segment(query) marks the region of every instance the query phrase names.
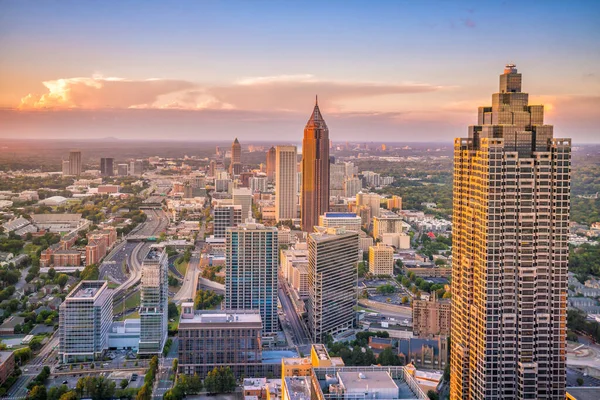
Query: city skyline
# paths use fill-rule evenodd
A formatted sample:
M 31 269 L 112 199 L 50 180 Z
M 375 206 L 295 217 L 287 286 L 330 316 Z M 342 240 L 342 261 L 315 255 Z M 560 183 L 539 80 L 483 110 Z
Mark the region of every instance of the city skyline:
M 316 17 L 311 8 L 287 4 L 267 4 L 249 5 L 237 1 L 235 6 L 213 3 L 176 2 L 168 7 L 158 3 L 140 8 L 133 2 L 105 8 L 86 3 L 65 2 L 57 5 L 39 5 L 34 13 L 18 2 L 2 5 L 7 40 L 0 42 L 5 58 L 0 66 L 0 117 L 6 122 L 0 132 L 0 137 L 96 138 L 110 136 L 128 139 L 161 139 L 167 131 L 173 139 L 213 139 L 213 132 L 246 140 L 293 139 L 303 118 L 305 103 L 317 93 L 337 140 L 358 140 L 367 133 L 378 140 L 408 141 L 417 135 L 425 141 L 437 141 L 461 135 L 472 111 L 492 89 L 485 78 L 485 71 L 512 61 L 531 77 L 525 89 L 537 95 L 531 101 L 546 105 L 547 119 L 579 143 L 599 141 L 597 133 L 600 80 L 598 55 L 590 51 L 600 32 L 596 23 L 600 12 L 598 3 L 581 1 L 574 4 L 547 1 L 542 8 L 534 4 L 521 5 L 520 11 L 531 15 L 527 24 L 505 23 L 506 3 L 461 2 L 430 7 L 406 2 L 379 2 L 368 7 L 357 2 L 320 4 Z M 317 22 L 327 22 L 327 29 L 306 30 L 304 24 L 308 13 Z M 309 62 L 304 55 L 309 45 L 316 58 L 327 59 L 326 63 Z M 492 46 L 497 50 L 484 54 L 475 49 Z M 202 25 L 194 23 L 205 14 Z M 33 62 L 43 55 L 45 63 Z

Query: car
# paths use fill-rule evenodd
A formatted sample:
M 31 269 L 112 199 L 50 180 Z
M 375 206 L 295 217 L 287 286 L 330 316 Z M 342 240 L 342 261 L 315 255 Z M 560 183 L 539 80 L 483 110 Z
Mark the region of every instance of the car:
M 67 385 L 68 383 L 67 379 L 66 381 L 65 379 L 62 383 L 63 385 Z

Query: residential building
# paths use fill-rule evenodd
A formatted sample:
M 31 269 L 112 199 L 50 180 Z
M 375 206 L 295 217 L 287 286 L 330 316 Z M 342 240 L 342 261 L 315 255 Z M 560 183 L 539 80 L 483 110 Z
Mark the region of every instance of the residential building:
M 100 166 L 101 176 L 109 177 L 113 175 L 114 171 L 114 158 L 101 158 L 100 162 Z
M 179 372 L 188 375 L 197 374 L 201 377 L 205 377 L 207 373 L 216 367 L 227 366 L 231 368 L 236 376 L 253 376 L 249 371 L 250 366 L 262 363 L 262 349 L 261 342 L 262 320 L 258 311 L 242 310 L 194 311 L 194 303 L 183 303 L 181 316 L 178 327 L 179 348 L 178 361 Z
M 167 338 L 168 326 L 168 263 L 167 254 L 161 246 L 152 246 L 142 262 L 142 269 L 140 291 L 140 306 L 139 310 L 141 327 L 140 333 L 139 350 L 139 354 L 161 354 Z
M 214 207 L 213 226 L 213 233 L 215 238 L 225 238 L 225 232 L 228 227 L 234 227 L 243 222 L 242 205 L 218 205 Z
M 370 246 L 369 251 L 369 271 L 373 276 L 383 275 L 394 276 L 394 252 L 392 247 L 378 243 L 377 246 Z
M 249 186 L 251 193 L 257 193 L 255 192 L 264 193 L 268 191 L 268 184 L 267 177 L 263 176 L 257 176 L 255 177 L 251 177 L 249 180 Z
M 54 266 L 81 266 L 81 253 L 76 250 L 58 250 L 53 253 L 53 262 Z M 42 264 L 40 260 L 40 266 Z
M 308 266 L 309 294 L 307 306 L 309 332 L 314 342 L 322 342 L 325 334 L 335 335 L 352 328 L 356 320 L 356 314 L 354 308 L 357 303 L 356 287 L 357 283 L 357 260 L 359 236 L 357 232 L 347 231 L 342 228 L 327 228 L 318 227 L 317 232 L 308 235 Z
M 267 154 L 266 163 L 266 171 L 267 177 L 270 182 L 274 182 L 276 177 L 276 147 L 272 147 L 268 150 Z
M 381 237 L 381 242 L 384 244 L 395 247 L 397 249 L 410 249 L 410 244 L 411 240 L 410 236 L 404 233 L 384 233 Z
M 397 214 L 393 212 L 385 210 L 382 211 L 379 216 L 373 216 L 373 237 L 377 239 L 381 239 L 385 233 L 402 233 L 403 231 L 404 223 L 401 217 Z
M 256 223 L 254 219 L 248 218 L 246 222 L 235 227 L 226 228 L 226 253 L 225 310 L 259 310 L 263 326 L 263 334 L 268 335 L 276 334 L 278 327 L 277 301 L 278 280 L 278 267 L 279 251 L 277 229 Z
M 242 217 L 243 219 L 247 218 L 252 210 L 252 200 L 253 198 L 252 193 L 249 189 L 245 188 L 238 188 L 233 190 L 232 196 L 234 205 L 240 205 L 242 208 L 241 213 L 242 211 Z
M 77 150 L 72 150 L 69 155 L 69 175 L 77 176 L 81 175 L 82 171 L 82 164 L 81 151 Z
M 451 311 L 451 302 L 447 299 L 437 299 L 435 292 L 428 300 L 414 299 L 412 303 L 413 334 L 418 337 L 450 336 Z
M 362 206 L 367 206 L 370 210 L 370 215 L 372 218 L 379 217 L 380 213 L 381 196 L 377 194 L 373 193 L 365 193 L 359 192 L 356 196 L 356 206 L 360 208 Z
M 344 197 L 350 198 L 351 197 L 355 197 L 362 189 L 362 181 L 360 178 L 356 177 L 349 177 L 345 179 L 344 184 Z
M 329 169 L 330 165 L 329 154 L 329 130 L 316 102 L 313 112 L 304 129 L 304 136 L 302 148 L 302 200 L 301 211 L 302 229 L 307 232 L 313 232 L 313 227 L 318 225 L 318 217 L 328 211 L 329 201 Z
M 94 360 L 99 359 L 108 345 L 108 336 L 113 316 L 113 290 L 108 288 L 108 281 L 81 281 L 66 297 L 59 308 L 59 356 L 64 363 Z
M 522 76 L 513 64 L 507 65 L 500 79 L 500 91 L 492 95 L 492 107 L 479 107 L 477 125 L 470 126 L 468 137 L 455 139 L 454 162 L 454 194 L 453 205 L 451 369 L 450 397 L 466 399 L 564 399 L 566 395 L 566 334 L 568 247 L 570 196 L 571 139 L 553 138 L 553 126 L 544 123 L 543 105 L 528 105 L 528 94 L 521 91 Z
M 402 210 L 402 197 L 395 195 L 394 195 L 390 198 L 386 199 L 387 205 L 387 209 L 390 210 Z
M 340 212 L 327 212 L 323 215 L 319 216 L 319 226 L 327 228 L 344 228 L 349 231 L 354 231 L 358 232 L 361 231 L 361 225 L 362 221 L 361 218 L 354 213 Z
M 3 383 L 10 377 L 13 372 L 15 368 L 15 364 L 14 353 L 13 351 L 0 351 L 0 385 L 5 384 Z
M 275 205 L 276 221 L 291 220 L 297 218 L 298 210 L 297 181 L 297 151 L 296 146 L 277 146 L 276 148 L 275 201 Z

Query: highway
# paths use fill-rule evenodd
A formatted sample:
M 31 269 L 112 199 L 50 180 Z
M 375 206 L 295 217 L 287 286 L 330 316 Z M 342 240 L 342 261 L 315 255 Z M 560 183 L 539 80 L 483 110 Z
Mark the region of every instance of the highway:
M 192 255 L 181 287 L 178 291 L 173 298 L 173 301 L 178 304 L 185 301 L 193 301 L 197 289 L 197 285 L 199 273 L 200 255 Z

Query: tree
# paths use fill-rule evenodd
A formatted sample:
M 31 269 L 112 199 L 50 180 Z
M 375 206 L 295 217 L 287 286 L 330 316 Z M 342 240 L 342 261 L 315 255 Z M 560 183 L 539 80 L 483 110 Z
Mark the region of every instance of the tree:
M 580 377 L 578 377 L 576 381 L 579 386 L 582 386 L 584 383 L 584 379 Z
M 54 279 L 55 275 L 56 277 L 56 272 L 54 268 L 51 268 L 49 269 L 47 274 L 50 279 Z
M 379 355 L 377 359 L 378 363 L 383 366 L 397 366 L 402 364 L 401 361 L 400 357 L 390 348 L 385 348 Z
M 409 302 L 409 300 L 407 296 L 403 296 L 401 300 L 402 304 L 405 304 Z
M 175 371 L 176 373 L 178 366 L 178 359 L 176 358 L 174 358 L 172 363 L 172 367 L 173 371 Z
M 59 400 L 63 395 L 69 391 L 68 387 L 65 385 L 60 385 L 62 386 L 58 386 L 50 388 L 47 392 L 47 400 Z
M 33 400 L 47 400 L 47 394 L 46 389 L 44 385 L 35 385 L 31 390 L 29 394 L 28 399 Z
M 174 302 L 169 302 L 168 305 L 168 316 L 170 319 L 173 318 L 177 317 L 179 314 L 179 312 L 177 306 Z
M 144 384 L 138 392 L 136 398 L 136 400 L 151 400 L 152 395 L 152 391 L 150 386 L 148 384 Z
M 433 390 L 429 390 L 427 393 L 428 398 L 431 400 L 439 400 L 439 394 L 435 391 Z
M 217 367 L 210 371 L 207 375 L 204 382 L 206 389 L 209 393 L 229 393 L 234 391 L 236 386 L 236 382 L 233 373 L 229 367 Z
M 61 396 L 59 400 L 76 400 L 78 399 L 77 395 L 75 391 L 69 391 Z
M 128 385 L 128 383 L 129 383 L 127 379 L 122 379 L 120 383 L 120 385 L 121 389 L 125 389 Z

